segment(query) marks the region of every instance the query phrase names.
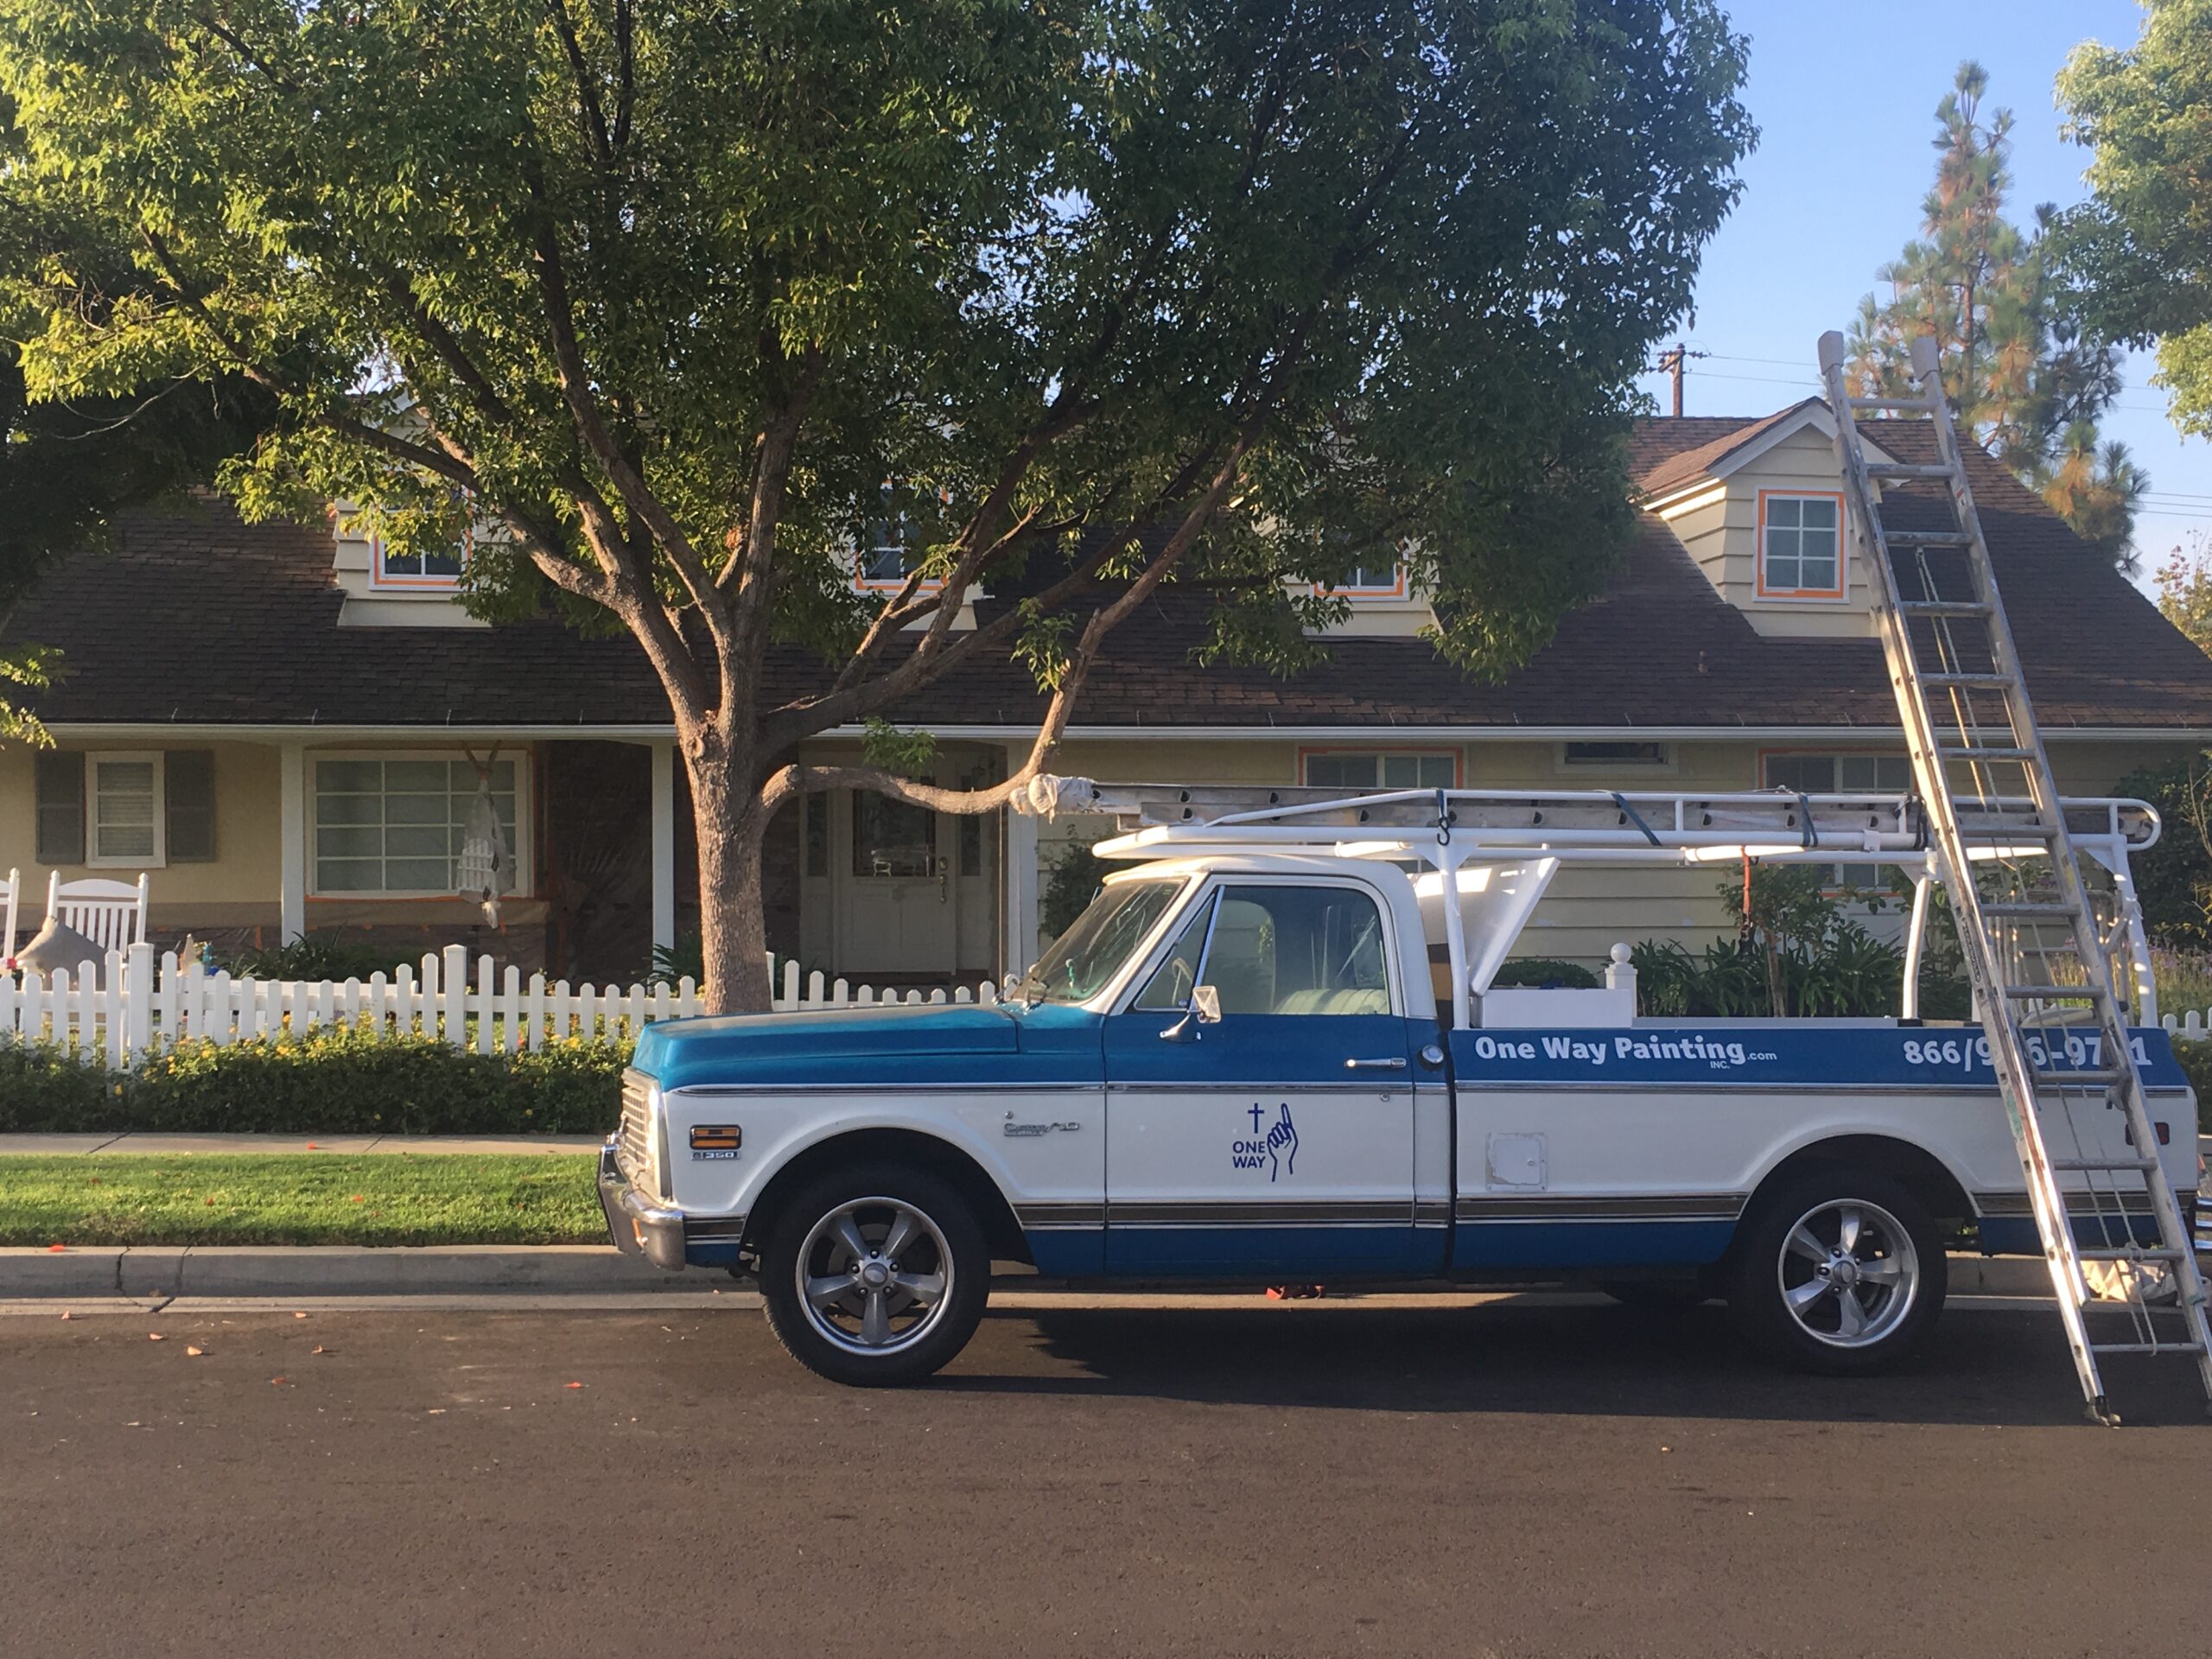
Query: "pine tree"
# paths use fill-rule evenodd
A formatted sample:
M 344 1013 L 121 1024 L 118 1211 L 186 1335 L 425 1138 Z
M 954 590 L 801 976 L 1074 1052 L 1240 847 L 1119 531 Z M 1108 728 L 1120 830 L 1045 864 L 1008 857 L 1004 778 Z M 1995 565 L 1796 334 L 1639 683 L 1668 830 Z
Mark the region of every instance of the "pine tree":
M 2000 108 L 1982 118 L 1988 72 L 1967 60 L 1936 109 L 1936 177 L 1923 202 L 1923 234 L 1877 274 L 1891 290 L 1886 304 L 1865 296 L 1851 334 L 1850 384 L 1855 394 L 1902 395 L 1909 391 L 1909 342 L 1929 334 L 1940 346 L 1942 380 L 1961 424 L 2107 557 L 2131 569 L 2133 516 L 2149 480 L 2121 442 L 2099 441 L 2095 421 L 2120 390 L 2117 348 L 2084 337 L 2049 268 L 2045 248 L 2054 210 L 2039 207 L 2032 231 L 2024 232 L 2005 217 L 2012 113 Z

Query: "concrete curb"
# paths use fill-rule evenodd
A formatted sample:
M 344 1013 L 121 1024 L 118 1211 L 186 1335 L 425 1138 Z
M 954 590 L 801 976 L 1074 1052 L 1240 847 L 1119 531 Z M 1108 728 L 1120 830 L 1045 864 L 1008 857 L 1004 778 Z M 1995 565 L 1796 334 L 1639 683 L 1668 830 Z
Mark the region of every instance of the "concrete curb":
M 709 1272 L 669 1274 L 607 1246 L 454 1247 L 196 1247 L 0 1249 L 0 1298 L 121 1296 L 134 1300 L 164 1300 L 177 1297 L 396 1296 L 499 1293 L 617 1293 L 698 1291 L 726 1281 Z
M 121 1297 L 157 1302 L 181 1296 L 242 1298 L 544 1294 L 696 1293 L 728 1285 L 725 1276 L 709 1269 L 669 1274 L 607 1246 L 322 1247 L 70 1247 L 65 1249 L 0 1249 L 0 1299 Z M 2039 1259 L 1949 1256 L 1949 1289 L 1953 1294 L 2045 1297 L 2050 1290 L 2046 1270 Z M 1058 1290 L 1061 1281 L 1037 1278 L 1001 1282 L 1008 1292 Z

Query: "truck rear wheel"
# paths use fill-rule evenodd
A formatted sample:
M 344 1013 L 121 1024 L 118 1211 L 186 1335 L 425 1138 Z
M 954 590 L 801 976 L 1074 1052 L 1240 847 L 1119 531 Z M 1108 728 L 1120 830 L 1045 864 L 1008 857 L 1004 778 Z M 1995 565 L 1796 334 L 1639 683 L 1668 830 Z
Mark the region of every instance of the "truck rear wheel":
M 951 1185 L 928 1171 L 870 1164 L 830 1172 L 794 1192 L 770 1224 L 762 1250 L 760 1280 L 767 1321 L 785 1349 L 804 1365 L 834 1382 L 857 1386 L 899 1386 L 931 1376 L 961 1351 L 978 1325 L 988 1297 L 989 1257 L 982 1230 L 969 1205 Z
M 1936 1226 L 1924 1206 L 1897 1182 L 1877 1173 L 1838 1166 L 1810 1169 L 1758 1198 L 1738 1235 L 1729 1291 L 1730 1310 L 1748 1340 L 1771 1357 L 1801 1370 L 1834 1375 L 1863 1374 L 1886 1368 L 1911 1349 L 1937 1318 L 1947 1290 L 1946 1262 Z

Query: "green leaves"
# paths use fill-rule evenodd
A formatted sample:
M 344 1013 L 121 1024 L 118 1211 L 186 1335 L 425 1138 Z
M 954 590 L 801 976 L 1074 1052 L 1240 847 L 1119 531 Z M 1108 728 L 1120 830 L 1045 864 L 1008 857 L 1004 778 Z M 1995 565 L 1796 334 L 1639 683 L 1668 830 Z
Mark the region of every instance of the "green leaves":
M 2035 232 L 2026 233 L 2005 218 L 2012 111 L 1983 112 L 1989 76 L 1980 64 L 1967 61 L 1937 107 L 1937 177 L 1923 204 L 1923 234 L 1878 273 L 1891 292 L 1885 304 L 1866 296 L 1852 334 L 1851 379 L 1855 389 L 1904 396 L 1910 389 L 1907 353 L 1915 337 L 1932 336 L 1941 347 L 1943 385 L 1965 426 L 2105 557 L 2127 564 L 2134 508 L 2149 480 L 2119 446 L 2099 447 L 2094 422 L 2119 391 L 2119 359 L 2109 335 L 2084 330 L 2084 296 L 2057 279 L 2057 243 L 2040 209 Z
M 2161 384 L 2168 390 L 2173 422 L 2183 433 L 2212 436 L 2212 0 L 2150 0 L 2141 33 L 2133 48 L 2122 52 L 2088 41 L 2076 48 L 2057 85 L 2070 135 L 2094 153 L 2087 175 L 2094 195 L 2059 223 L 2060 245 L 2067 274 L 2093 325 L 2106 336 L 2139 345 L 2157 342 Z

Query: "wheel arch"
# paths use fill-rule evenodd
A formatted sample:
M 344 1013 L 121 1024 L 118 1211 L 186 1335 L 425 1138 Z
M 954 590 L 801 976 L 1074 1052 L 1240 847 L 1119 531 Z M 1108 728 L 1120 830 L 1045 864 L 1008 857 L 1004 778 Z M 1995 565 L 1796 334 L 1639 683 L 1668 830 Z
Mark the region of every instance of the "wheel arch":
M 950 1183 L 970 1205 L 994 1258 L 1028 1262 L 1028 1245 L 1008 1199 L 994 1179 L 971 1154 L 944 1137 L 906 1128 L 874 1127 L 840 1131 L 801 1148 L 773 1172 L 750 1207 L 746 1224 L 746 1245 L 756 1249 L 788 1195 L 810 1179 L 843 1165 L 886 1161 L 928 1170 Z
M 1904 1187 L 1937 1220 L 1974 1221 L 1978 1212 L 1964 1183 L 1943 1160 L 1923 1145 L 1893 1135 L 1859 1131 L 1828 1135 L 1795 1148 L 1767 1171 L 1756 1185 L 1745 1207 L 1748 1216 L 1766 1194 L 1810 1169 L 1823 1167 L 1867 1169 L 1885 1175 Z

